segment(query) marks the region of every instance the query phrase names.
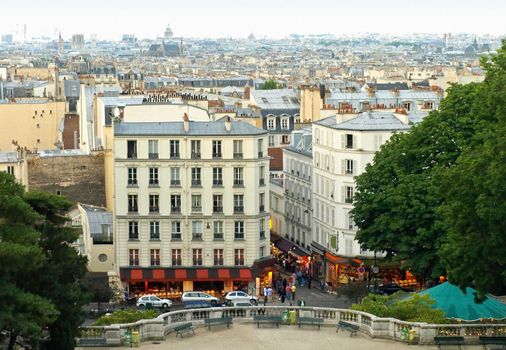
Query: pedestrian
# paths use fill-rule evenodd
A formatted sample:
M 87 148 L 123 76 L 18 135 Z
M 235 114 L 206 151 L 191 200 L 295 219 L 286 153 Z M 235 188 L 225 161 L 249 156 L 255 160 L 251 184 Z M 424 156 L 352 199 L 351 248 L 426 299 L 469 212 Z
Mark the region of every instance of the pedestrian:
M 288 283 L 285 277 L 282 282 L 283 290 L 285 289 Z
M 307 279 L 308 290 L 309 289 L 311 289 L 312 278 L 310 274 L 308 274 Z
M 288 300 L 292 300 L 292 287 L 289 285 L 288 284 L 285 288 L 285 290 L 286 296 Z
M 264 285 L 263 292 L 264 297 L 267 297 L 267 287 L 265 286 Z
M 273 291 L 271 287 L 268 287 L 266 291 L 267 295 L 266 293 L 267 297 L 267 300 L 270 301 L 272 300 Z
M 296 290 L 297 289 L 295 285 L 295 284 L 291 286 L 291 294 L 292 300 L 295 300 Z
M 280 299 L 281 297 L 281 302 L 284 303 L 285 301 L 286 295 L 285 291 L 282 291 L 281 295 Z

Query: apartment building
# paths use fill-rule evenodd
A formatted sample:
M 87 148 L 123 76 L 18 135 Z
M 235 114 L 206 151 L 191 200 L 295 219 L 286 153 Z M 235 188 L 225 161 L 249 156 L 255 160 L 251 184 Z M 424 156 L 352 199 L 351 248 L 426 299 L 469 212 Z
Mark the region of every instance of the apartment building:
M 353 262 L 344 258 L 363 257 L 372 256 L 373 252 L 362 250 L 355 238 L 356 228 L 350 212 L 353 207 L 353 199 L 355 191 L 355 182 L 354 178 L 364 172 L 367 164 L 372 162 L 375 153 L 380 147 L 395 132 L 404 132 L 409 130 L 411 124 L 420 122 L 427 113 L 420 112 L 414 113 L 369 112 L 356 114 L 341 114 L 313 123 L 313 199 L 312 203 L 313 225 L 313 250 L 315 257 L 321 262 L 326 273 L 326 281 L 335 281 L 339 275 L 338 266 Z
M 183 122 L 115 122 L 114 129 L 115 223 L 117 263 L 124 286 L 132 291 L 147 292 L 153 288 L 178 291 L 199 290 L 220 292 L 247 287 L 253 290 L 255 261 L 270 255 L 268 158 L 267 153 L 267 132 L 246 123 L 225 118 L 212 122 L 190 121 L 185 117 Z

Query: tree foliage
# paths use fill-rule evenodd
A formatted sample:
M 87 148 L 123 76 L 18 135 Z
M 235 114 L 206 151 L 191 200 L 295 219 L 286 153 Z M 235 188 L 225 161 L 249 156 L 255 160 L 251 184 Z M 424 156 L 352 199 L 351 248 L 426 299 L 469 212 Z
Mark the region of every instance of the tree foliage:
M 270 90 L 277 89 L 279 88 L 279 84 L 274 80 L 271 79 L 266 81 L 262 84 L 260 89 L 263 90 Z
M 74 339 L 81 321 L 81 309 L 84 301 L 79 281 L 86 269 L 86 259 L 80 256 L 71 245 L 78 237 L 71 228 L 66 226 L 66 220 L 63 214 L 72 204 L 62 197 L 44 193 L 26 193 L 11 175 L 0 172 L 0 286 L 0 331 L 7 333 L 10 337 L 9 348 L 13 348 L 20 336 L 24 342 L 35 344 L 40 341 L 44 329 L 49 329 L 50 339 L 47 348 L 56 349 L 74 349 Z
M 350 281 L 349 283 L 340 285 L 336 291 L 338 297 L 343 296 L 347 297 L 352 303 L 357 303 L 361 301 L 368 293 L 367 284 L 365 281 Z
M 366 166 L 366 172 L 356 178 L 357 188 L 353 213 L 358 229 L 357 238 L 364 247 L 373 250 L 386 252 L 388 257 L 396 257 L 416 274 L 424 278 L 437 276 L 442 273 L 447 273 L 450 281 L 462 287 L 470 286 L 478 289 L 478 299 L 482 299 L 486 292 L 497 291 L 506 286 L 506 232 L 502 224 L 506 218 L 506 190 L 504 186 L 506 174 L 506 40 L 496 56 L 482 62 L 486 72 L 485 82 L 465 85 L 452 85 L 437 111 L 433 111 L 419 124 L 413 127 L 409 133 L 394 135 L 375 156 L 373 164 Z
M 101 326 L 115 324 L 128 323 L 132 323 L 144 319 L 149 319 L 157 317 L 158 313 L 154 310 L 144 310 L 127 309 L 123 310 L 119 310 L 107 315 L 101 317 L 92 325 L 97 326 Z

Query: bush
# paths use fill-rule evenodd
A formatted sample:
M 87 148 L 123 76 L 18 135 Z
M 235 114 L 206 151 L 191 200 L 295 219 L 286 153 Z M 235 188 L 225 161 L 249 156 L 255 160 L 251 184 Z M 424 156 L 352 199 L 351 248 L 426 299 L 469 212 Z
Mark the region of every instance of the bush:
M 346 284 L 340 286 L 336 289 L 337 297 L 344 296 L 351 300 L 351 302 L 356 303 L 361 302 L 362 299 L 368 294 L 367 285 L 365 281 L 353 281 Z
M 114 324 L 131 323 L 144 319 L 151 319 L 157 317 L 158 313 L 154 310 L 147 310 L 143 311 L 132 309 L 122 310 L 116 311 L 108 315 L 105 315 L 99 318 L 93 325 L 96 326 L 102 326 Z
M 391 296 L 371 295 L 364 298 L 361 304 L 352 304 L 352 309 L 369 313 L 379 317 L 390 317 L 405 321 L 414 322 L 424 322 L 434 324 L 450 323 L 444 316 L 443 310 L 431 308 L 434 302 L 428 295 L 424 295 L 414 294 L 400 301 L 395 294 Z

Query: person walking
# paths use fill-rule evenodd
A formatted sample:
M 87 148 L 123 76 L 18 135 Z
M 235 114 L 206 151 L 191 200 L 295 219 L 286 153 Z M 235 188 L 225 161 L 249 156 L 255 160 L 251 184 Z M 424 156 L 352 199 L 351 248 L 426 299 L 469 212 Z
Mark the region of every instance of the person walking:
M 297 288 L 296 287 L 294 283 L 291 287 L 291 293 L 292 301 L 295 301 L 296 291 Z
M 286 297 L 289 301 L 292 300 L 293 300 L 292 297 L 292 289 L 290 285 L 287 285 L 285 288 Z
M 267 300 L 270 301 L 272 300 L 273 290 L 270 286 L 269 286 L 266 291 Z

